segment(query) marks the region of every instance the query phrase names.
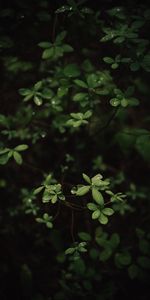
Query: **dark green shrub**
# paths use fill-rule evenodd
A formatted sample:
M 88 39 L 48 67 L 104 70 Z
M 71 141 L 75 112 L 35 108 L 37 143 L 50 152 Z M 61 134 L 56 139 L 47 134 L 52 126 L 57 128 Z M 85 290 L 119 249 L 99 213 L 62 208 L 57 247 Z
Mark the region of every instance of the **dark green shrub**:
M 148 110 L 148 74 L 150 70 L 150 58 L 148 32 L 150 13 L 146 6 L 135 3 L 113 5 L 111 1 L 99 3 L 69 0 L 61 4 L 57 1 L 52 3 L 42 0 L 37 3 L 15 2 L 16 10 L 11 4 L 1 10 L 0 16 L 3 21 L 0 36 L 1 63 L 3 70 L 0 123 L 1 128 L 0 155 L 1 172 L 0 183 L 2 192 L 0 217 L 2 240 L 2 255 L 6 254 L 2 260 L 2 283 L 7 282 L 10 287 L 8 292 L 4 283 L 1 292 L 1 299 L 8 299 L 13 292 L 16 299 L 40 299 L 69 300 L 76 297 L 80 299 L 126 299 L 130 290 L 131 296 L 142 300 L 147 299 L 148 275 L 150 264 L 149 203 L 149 190 L 147 170 L 150 160 L 150 134 L 148 126 L 149 119 Z

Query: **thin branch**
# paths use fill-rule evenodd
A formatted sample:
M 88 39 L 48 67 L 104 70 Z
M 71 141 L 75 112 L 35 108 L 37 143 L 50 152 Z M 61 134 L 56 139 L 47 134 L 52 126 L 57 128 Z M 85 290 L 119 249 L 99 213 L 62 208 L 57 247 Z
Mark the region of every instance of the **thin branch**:
M 74 212 L 72 209 L 71 216 L 71 234 L 73 242 L 75 242 L 74 231 Z

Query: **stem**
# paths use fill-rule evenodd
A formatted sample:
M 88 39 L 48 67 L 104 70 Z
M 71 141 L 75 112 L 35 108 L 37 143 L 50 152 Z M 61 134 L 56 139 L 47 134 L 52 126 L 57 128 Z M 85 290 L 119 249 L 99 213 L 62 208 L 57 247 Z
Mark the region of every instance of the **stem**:
M 74 213 L 72 209 L 71 216 L 71 234 L 73 242 L 75 242 L 74 231 Z

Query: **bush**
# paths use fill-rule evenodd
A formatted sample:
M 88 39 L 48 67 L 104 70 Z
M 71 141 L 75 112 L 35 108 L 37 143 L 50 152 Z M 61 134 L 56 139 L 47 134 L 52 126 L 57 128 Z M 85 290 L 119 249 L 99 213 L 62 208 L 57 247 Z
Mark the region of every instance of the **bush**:
M 1 129 L 0 154 L 1 176 L 0 174 L 1 201 L 0 220 L 1 224 L 2 246 L 1 264 L 2 268 L 1 277 L 2 286 L 0 294 L 2 300 L 9 299 L 13 294 L 15 299 L 54 300 L 86 299 L 107 300 L 126 299 L 129 291 L 131 296 L 142 300 L 147 299 L 148 277 L 150 266 L 149 203 L 149 188 L 147 174 L 150 157 L 150 133 L 148 127 L 149 118 L 148 111 L 148 77 L 150 69 L 150 58 L 148 34 L 148 24 L 150 17 L 150 12 L 144 4 L 130 3 L 117 5 L 109 1 L 97 2 L 68 0 L 63 2 L 42 0 L 37 3 L 24 1 L 5 4 L 0 13 L 3 24 L 0 35 L 1 64 L 4 76 L 1 81 L 1 106 L 0 123 Z

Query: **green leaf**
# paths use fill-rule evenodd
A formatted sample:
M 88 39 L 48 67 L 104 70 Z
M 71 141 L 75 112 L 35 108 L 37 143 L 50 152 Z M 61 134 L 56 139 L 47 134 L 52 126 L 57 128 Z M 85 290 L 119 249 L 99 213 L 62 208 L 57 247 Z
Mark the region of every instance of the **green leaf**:
M 41 97 L 35 96 L 34 97 L 34 103 L 38 106 L 42 105 L 43 101 Z
M 138 71 L 140 67 L 140 64 L 137 62 L 133 62 L 135 63 L 130 64 L 130 70 L 133 71 Z
M 49 228 L 52 228 L 53 226 L 54 225 L 50 222 L 46 222 L 46 226 Z
M 128 273 L 130 278 L 133 279 L 137 277 L 139 269 L 137 265 L 133 264 L 129 266 L 128 269 Z
M 112 255 L 112 251 L 111 248 L 107 248 L 105 249 L 100 253 L 99 257 L 100 261 L 104 262 L 108 260 L 111 256 Z
M 90 74 L 89 76 L 88 74 L 87 81 L 89 88 L 94 88 L 98 86 L 99 85 L 98 82 L 98 78 L 96 74 Z
M 19 152 L 15 151 L 13 152 L 13 156 L 17 164 L 21 165 L 22 163 L 22 157 Z
M 111 248 L 116 249 L 118 246 L 120 242 L 120 238 L 118 233 L 114 233 L 111 235 L 110 242 Z
M 23 151 L 27 149 L 28 149 L 28 145 L 24 144 L 23 144 L 16 146 L 14 149 L 14 150 L 19 151 Z
M 64 75 L 68 77 L 76 77 L 80 75 L 80 71 L 77 65 L 75 64 L 68 64 L 64 69 Z
M 65 44 L 62 46 L 63 51 L 67 53 L 73 52 L 74 51 L 73 47 L 69 46 L 71 45 Z
M 74 95 L 73 98 L 74 101 L 81 101 L 85 99 L 87 99 L 88 94 L 86 93 L 78 93 Z
M 98 219 L 100 215 L 100 213 L 101 213 L 99 209 L 95 210 L 92 214 L 92 219 Z
M 78 196 L 82 196 L 89 192 L 90 188 L 90 186 L 83 186 L 79 188 L 78 189 L 76 192 L 77 197 Z
M 40 47 L 45 49 L 48 48 L 49 48 L 53 45 L 49 42 L 41 42 L 37 45 Z
M 69 87 L 65 87 L 61 86 L 63 87 L 59 87 L 57 91 L 57 96 L 61 98 L 62 97 L 67 94 L 69 89 L 67 88 Z
M 74 248 L 68 248 L 65 252 L 66 255 L 71 254 L 73 254 L 74 253 L 76 249 Z
M 110 57 L 105 57 L 103 58 L 104 62 L 105 62 L 109 64 L 113 64 L 114 63 L 114 59 Z
M 125 38 L 123 37 L 117 37 L 116 40 L 115 38 L 113 42 L 117 44 L 118 43 L 119 44 L 124 42 L 125 40 Z
M 131 256 L 129 252 L 123 251 L 125 252 L 117 253 L 116 252 L 115 259 L 115 263 L 116 261 L 117 266 L 128 266 L 131 262 Z
M 67 31 L 62 31 L 62 32 L 58 34 L 56 38 L 55 43 L 59 44 L 63 41 L 67 34 Z
M 73 81 L 79 86 L 83 88 L 88 88 L 88 86 L 84 81 L 76 79 L 76 80 Z
M 42 198 L 42 202 L 44 203 L 48 203 L 51 199 L 51 197 L 49 193 L 45 193 L 44 191 L 44 194 Z
M 87 119 L 91 117 L 92 115 L 92 111 L 89 110 L 84 113 L 84 118 Z
M 19 90 L 19 94 L 23 96 L 27 96 L 31 94 L 29 93 L 33 92 L 29 89 L 21 88 Z
M 117 63 L 113 63 L 111 66 L 111 68 L 115 70 L 116 69 L 118 68 L 119 64 Z
M 48 219 L 49 221 L 50 215 L 49 217 L 48 213 L 44 213 L 43 215 L 43 219 L 47 221 Z
M 83 114 L 81 113 L 70 113 L 70 115 L 74 118 L 78 120 L 82 120 L 83 118 Z
M 89 254 L 92 260 L 97 260 L 99 253 L 99 251 L 97 249 L 93 248 L 91 248 L 89 252 Z
M 127 107 L 129 103 L 128 100 L 129 99 L 124 98 L 120 100 L 122 101 L 120 102 L 122 107 Z
M 100 223 L 104 225 L 108 223 L 108 218 L 102 213 L 101 212 L 99 219 L 98 219 Z
M 150 252 L 150 242 L 145 239 L 140 239 L 139 244 L 139 248 L 140 250 L 143 254 L 148 255 Z
M 38 81 L 35 85 L 34 83 L 34 90 L 37 91 L 42 87 L 42 81 Z
M 111 208 L 104 208 L 102 211 L 103 214 L 109 216 L 113 215 L 114 214 L 114 210 Z
M 53 57 L 55 52 L 54 49 L 54 47 L 50 47 L 52 48 L 45 49 L 42 54 L 42 58 L 44 59 L 48 59 Z
M 87 183 L 91 184 L 91 180 L 89 176 L 87 176 L 84 172 L 82 175 L 84 179 Z
M 86 242 L 91 241 L 91 235 L 89 233 L 83 232 L 79 232 L 78 235 L 81 240 L 86 241 Z
M 24 102 L 26 102 L 33 98 L 34 94 L 35 93 L 31 91 L 30 94 L 29 94 L 24 98 Z
M 146 256 L 139 256 L 137 260 L 139 265 L 143 268 L 146 269 L 150 269 L 150 258 Z
M 104 200 L 102 195 L 94 186 L 92 189 L 92 195 L 93 199 L 97 202 L 96 203 L 102 206 L 104 205 Z
M 112 98 L 110 101 L 110 104 L 114 107 L 116 107 L 120 105 L 120 100 L 116 98 Z
M 91 202 L 90 201 L 87 205 L 88 209 L 92 211 L 98 210 L 97 209 L 97 205 Z
M 5 165 L 8 161 L 9 159 L 8 154 L 2 154 L 4 155 L 0 155 L 0 165 Z
M 88 251 L 87 250 L 87 249 L 83 247 L 79 247 L 79 252 L 83 253 Z
M 51 199 L 51 201 L 54 205 L 56 203 L 58 199 L 57 200 L 57 195 L 54 195 Z
M 144 160 L 149 162 L 150 160 L 150 135 L 148 131 L 146 131 L 144 132 L 148 134 L 144 135 L 142 135 L 137 138 L 135 148 L 136 146 L 136 149 L 141 156 L 142 156 Z
M 41 187 L 36 188 L 33 193 L 35 195 L 36 195 L 41 192 L 44 188 L 44 186 L 39 186 Z
M 10 150 L 9 148 L 5 148 L 5 149 L 0 150 L 0 155 L 8 153 Z
M 101 187 L 104 182 L 101 181 L 102 177 L 102 175 L 100 174 L 98 174 L 93 177 L 92 178 L 92 185 L 96 186 L 97 187 Z

